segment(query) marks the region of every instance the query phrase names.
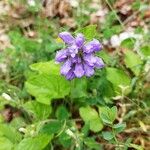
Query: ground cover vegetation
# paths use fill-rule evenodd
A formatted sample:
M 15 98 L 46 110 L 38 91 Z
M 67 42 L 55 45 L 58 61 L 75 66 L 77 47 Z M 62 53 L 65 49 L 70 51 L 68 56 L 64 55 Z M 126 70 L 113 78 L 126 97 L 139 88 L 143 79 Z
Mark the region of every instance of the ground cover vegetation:
M 0 150 L 115 150 L 133 150 L 150 150 L 150 119 L 149 115 L 150 109 L 150 10 L 150 4 L 148 0 L 1 0 L 0 3 Z

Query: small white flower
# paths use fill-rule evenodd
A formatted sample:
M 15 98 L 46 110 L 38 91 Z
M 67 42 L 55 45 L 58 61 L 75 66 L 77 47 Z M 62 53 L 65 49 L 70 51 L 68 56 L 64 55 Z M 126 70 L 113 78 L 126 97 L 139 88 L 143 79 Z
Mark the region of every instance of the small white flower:
M 110 42 L 113 48 L 114 46 L 114 48 L 120 46 L 121 41 L 120 40 L 118 35 L 113 35 L 110 40 Z
M 67 134 L 71 137 L 75 139 L 76 139 L 76 137 L 73 132 L 69 129 L 67 129 L 66 131 L 66 135 Z
M 140 34 L 136 34 L 132 31 L 127 31 L 123 32 L 118 35 L 113 35 L 110 39 L 111 46 L 114 48 L 119 47 L 122 42 L 123 41 L 129 38 L 135 38 L 136 39 L 135 48 L 136 49 L 138 49 L 140 42 L 142 39 L 142 35 Z
M 28 0 L 28 4 L 31 6 L 35 6 L 36 4 L 34 0 Z
M 105 45 L 106 45 L 110 42 L 109 41 L 105 39 L 104 38 L 102 43 Z
M 2 97 L 7 100 L 10 101 L 13 99 L 7 94 L 5 93 L 2 93 Z
M 132 37 L 132 35 L 131 34 L 127 32 L 124 32 L 119 35 L 120 41 L 122 41 L 128 38 Z
M 78 0 L 69 0 L 71 6 L 76 8 L 80 5 L 79 4 Z
M 38 43 L 42 43 L 44 41 L 42 39 L 38 39 L 37 41 Z
M 27 131 L 27 129 L 21 127 L 20 129 L 19 127 L 19 132 L 26 133 Z

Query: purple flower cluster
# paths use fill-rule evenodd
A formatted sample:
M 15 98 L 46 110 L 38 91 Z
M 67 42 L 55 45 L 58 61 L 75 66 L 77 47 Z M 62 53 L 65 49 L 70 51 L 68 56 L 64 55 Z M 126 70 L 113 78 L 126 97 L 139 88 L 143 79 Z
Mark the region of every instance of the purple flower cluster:
M 85 39 L 83 35 L 79 33 L 75 38 L 68 32 L 63 32 L 59 34 L 59 36 L 65 43 L 67 45 L 66 48 L 61 50 L 56 53 L 56 59 L 55 57 L 56 62 L 60 63 L 64 63 L 63 64 L 61 67 L 61 74 L 65 76 L 68 80 L 71 80 L 76 77 L 79 78 L 83 77 L 81 76 L 85 76 L 89 77 L 93 75 L 95 71 L 93 70 L 96 68 L 102 68 L 104 67 L 104 63 L 102 59 L 96 56 L 94 56 L 95 52 L 99 51 L 103 48 L 102 47 L 98 40 L 94 39 L 91 41 L 87 43 L 85 43 Z

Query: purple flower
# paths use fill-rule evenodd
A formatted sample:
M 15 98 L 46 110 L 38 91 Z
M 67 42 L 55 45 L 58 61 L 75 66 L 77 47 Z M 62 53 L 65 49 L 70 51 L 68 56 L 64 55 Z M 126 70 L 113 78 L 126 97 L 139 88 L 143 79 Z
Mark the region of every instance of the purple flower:
M 83 46 L 83 52 L 88 53 L 92 53 L 98 51 L 102 48 L 101 45 L 98 40 L 95 39 L 93 40 L 92 41 L 88 43 Z
M 70 59 L 67 59 L 63 65 L 62 64 L 61 71 L 62 76 L 63 75 L 67 75 L 68 73 L 71 69 L 72 64 Z
M 75 38 L 68 32 L 63 32 L 59 34 L 59 37 L 63 40 L 66 45 L 66 48 L 59 51 L 56 54 L 55 60 L 59 63 L 63 63 L 63 65 L 61 67 L 61 74 L 65 76 L 67 78 L 65 79 L 71 80 L 77 77 L 78 78 L 85 76 L 89 77 L 93 75 L 95 71 L 94 69 L 97 68 L 102 68 L 104 67 L 104 63 L 102 59 L 96 56 L 95 57 L 95 52 L 99 51 L 103 48 L 102 47 L 99 41 L 95 39 L 94 39 L 91 41 L 86 43 L 83 34 L 79 33 Z
M 76 63 L 75 66 L 74 73 L 77 78 L 82 78 L 80 77 L 84 76 L 84 69 L 82 63 Z
M 60 62 L 64 62 L 64 61 L 68 56 L 68 52 L 65 48 L 64 50 L 61 50 L 56 53 L 56 58 L 55 56 L 56 61 L 60 63 Z

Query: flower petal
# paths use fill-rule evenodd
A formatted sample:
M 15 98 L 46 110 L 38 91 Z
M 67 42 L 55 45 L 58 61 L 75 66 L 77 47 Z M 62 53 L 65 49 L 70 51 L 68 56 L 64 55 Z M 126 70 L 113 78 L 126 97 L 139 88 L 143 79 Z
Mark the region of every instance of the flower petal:
M 72 63 L 81 63 L 82 62 L 81 57 L 80 58 L 77 54 L 75 57 L 71 59 Z
M 96 57 L 91 54 L 84 54 L 83 57 L 84 61 L 90 66 L 94 66 L 94 65 L 96 62 Z
M 88 77 L 92 76 L 94 74 L 94 70 L 93 67 L 90 66 L 85 63 L 83 65 L 84 67 L 85 75 Z
M 84 44 L 83 51 L 86 53 L 90 53 L 95 52 L 101 50 L 102 47 L 99 41 L 95 39 L 94 40 L 90 42 L 85 45 Z
M 84 43 L 85 39 L 83 35 L 84 34 L 79 33 L 76 38 L 75 41 L 76 45 L 80 48 Z
M 71 79 L 75 78 L 75 75 L 72 68 L 66 75 L 66 79 L 69 80 L 73 80 Z
M 64 75 L 65 75 L 70 71 L 72 63 L 71 62 L 69 58 L 62 66 L 61 69 L 61 74 Z
M 59 36 L 65 43 L 70 45 L 71 44 L 73 43 L 75 39 L 74 38 L 69 32 L 61 32 L 59 35 Z
M 71 45 L 73 46 L 68 47 L 68 51 L 72 58 L 74 58 L 78 52 L 78 47 L 75 45 Z
M 96 68 L 103 68 L 104 67 L 104 63 L 102 59 L 98 57 L 96 57 L 96 61 L 94 65 Z
M 82 64 L 81 63 L 77 63 L 75 66 L 75 68 L 74 73 L 77 78 L 81 78 L 84 74 L 84 69 Z
M 63 50 L 61 50 L 56 53 L 56 55 L 55 59 L 57 62 L 61 62 L 65 61 L 65 58 L 66 60 L 68 53 L 67 55 L 67 50 L 65 49 Z

